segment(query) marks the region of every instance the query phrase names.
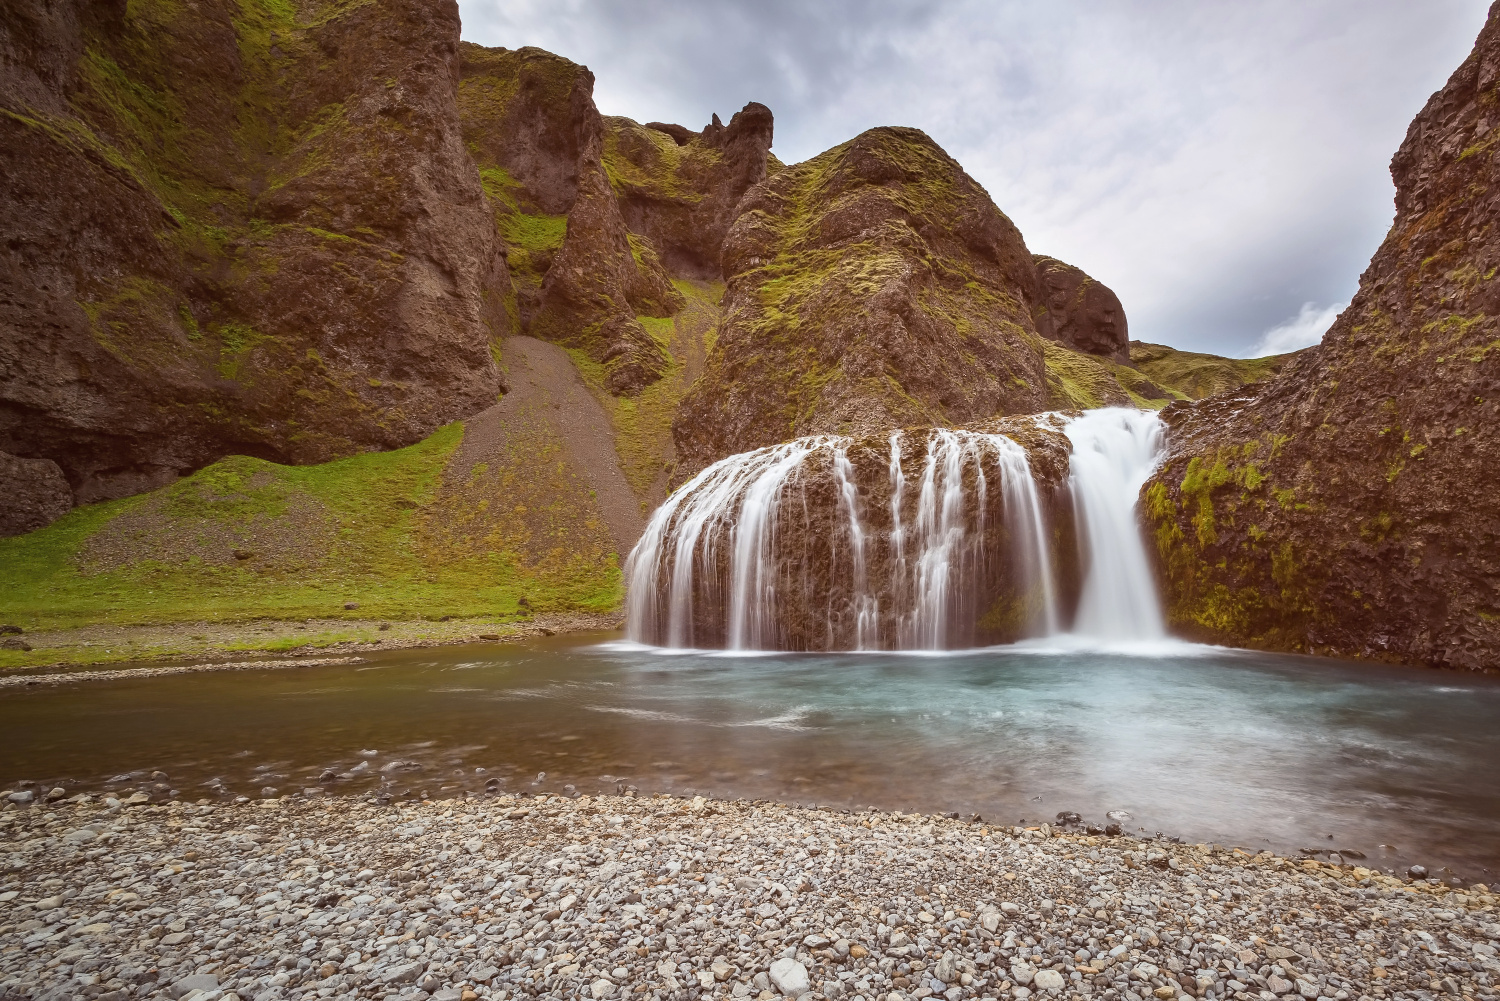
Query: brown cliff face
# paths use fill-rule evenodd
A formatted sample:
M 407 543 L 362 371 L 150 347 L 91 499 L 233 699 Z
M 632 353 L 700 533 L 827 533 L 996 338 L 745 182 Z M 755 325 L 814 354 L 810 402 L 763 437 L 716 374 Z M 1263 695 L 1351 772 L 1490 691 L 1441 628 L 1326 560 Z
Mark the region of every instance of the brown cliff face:
M 803 435 L 917 425 L 950 425 L 1045 409 L 1048 391 L 1040 340 L 1031 319 L 1041 297 L 1036 272 L 1019 232 L 972 179 L 926 135 L 914 129 L 881 127 L 801 164 L 784 168 L 747 192 L 723 247 L 722 264 L 728 280 L 723 325 L 703 376 L 684 400 L 674 425 L 680 478 L 722 456 Z
M 585 68 L 539 49 L 489 49 L 465 43 L 460 105 L 465 137 L 480 170 L 515 286 L 510 308 L 514 329 L 583 350 L 606 367 L 606 385 L 615 394 L 633 394 L 660 376 L 668 364 L 662 349 L 637 318 L 669 316 L 684 304 L 649 245 L 630 237 L 604 167 L 604 126 L 592 99 L 593 75 Z
M 1078 351 L 1105 356 L 1122 363 L 1130 363 L 1130 348 L 1125 312 L 1115 293 L 1076 267 L 1043 254 L 1034 257 L 1046 304 L 1046 315 L 1037 323 L 1041 332 Z
M 8 237 L 0 258 L 0 450 L 57 462 L 80 502 L 137 492 L 234 451 L 297 463 L 406 444 L 494 399 L 500 380 L 489 350 L 505 276 L 477 175 L 461 141 L 456 110 L 458 19 L 454 3 L 404 3 L 305 10 L 306 21 L 265 8 L 206 2 L 189 11 L 165 4 L 10 4 L 0 42 L 0 227 Z
M 1170 614 L 1180 629 L 1222 642 L 1476 669 L 1492 669 L 1500 659 L 1500 285 L 1500 88 L 1500 9 L 1493 7 L 1473 52 L 1413 122 L 1390 168 L 1397 188 L 1395 223 L 1361 279 L 1359 292 L 1316 349 L 1294 356 L 1279 376 L 1259 390 L 1169 409 L 1171 456 L 1143 497 L 1162 561 Z

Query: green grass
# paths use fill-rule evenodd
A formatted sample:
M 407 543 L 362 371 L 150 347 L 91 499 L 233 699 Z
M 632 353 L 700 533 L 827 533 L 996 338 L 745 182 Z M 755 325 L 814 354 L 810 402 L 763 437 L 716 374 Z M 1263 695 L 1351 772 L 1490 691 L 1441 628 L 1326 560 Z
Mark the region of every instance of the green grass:
M 1144 409 L 1160 409 L 1176 399 L 1184 398 L 1179 394 L 1161 395 L 1162 388 L 1151 383 L 1140 372 L 1109 360 L 1073 351 L 1056 342 L 1044 341 L 1043 346 L 1047 373 L 1050 406 L 1057 409 L 1090 409 L 1107 406 L 1132 406 Z
M 419 618 L 519 615 L 523 596 L 533 610 L 610 610 L 621 598 L 620 574 L 614 557 L 546 563 L 506 549 L 454 544 L 432 523 L 444 491 L 442 471 L 462 439 L 462 425 L 455 422 L 408 449 L 359 455 L 316 466 L 291 467 L 242 456 L 229 457 L 177 483 L 148 494 L 78 508 L 47 528 L 0 543 L 0 619 L 35 631 L 104 623 L 119 625 L 264 618 Z M 223 551 L 235 538 L 256 555 L 244 562 Z M 153 549 L 153 538 L 187 543 Z M 298 543 L 278 549 L 274 540 L 289 537 Z M 358 611 L 344 611 L 345 602 L 358 602 Z
M 1288 354 L 1249 359 L 1235 359 L 1206 354 L 1180 351 L 1166 346 L 1132 341 L 1130 348 L 1131 362 L 1140 372 L 1157 385 L 1174 391 L 1189 399 L 1200 399 L 1237 389 L 1247 384 L 1263 381 L 1277 373 L 1292 356 Z

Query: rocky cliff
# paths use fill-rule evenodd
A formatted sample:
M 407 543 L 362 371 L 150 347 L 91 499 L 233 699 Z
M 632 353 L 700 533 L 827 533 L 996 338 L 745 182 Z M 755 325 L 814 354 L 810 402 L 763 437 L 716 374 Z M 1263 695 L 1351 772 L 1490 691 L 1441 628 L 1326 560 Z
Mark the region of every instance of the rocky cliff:
M 703 376 L 684 401 L 673 432 L 685 471 L 700 468 L 717 457 L 812 433 L 965 422 L 1046 409 L 1046 365 L 1034 315 L 1043 306 L 1039 278 L 1019 231 L 963 169 L 923 133 L 911 128 L 878 128 L 806 162 L 780 170 L 748 191 L 724 243 L 721 260 L 727 283 L 723 325 Z
M 1359 292 L 1318 347 L 1298 356 L 1260 389 L 1168 409 L 1172 454 L 1144 496 L 1161 560 L 1171 617 L 1179 629 L 1219 642 L 1466 668 L 1493 667 L 1500 655 L 1500 379 L 1500 157 L 1500 10 L 1494 7 L 1471 55 L 1414 120 L 1390 167 L 1397 188 L 1395 223 L 1360 280 Z
M 1035 261 L 1046 307 L 1045 316 L 1040 323 L 1043 333 L 1079 351 L 1105 356 L 1122 363 L 1130 362 L 1128 327 L 1123 307 L 1113 291 L 1077 267 L 1044 255 L 1035 255 Z
M 478 176 L 464 147 L 454 98 L 459 73 L 457 8 L 453 3 L 305 4 L 299 17 L 288 4 L 41 3 L 17 0 L 0 23 L 0 325 L 0 450 L 57 463 L 79 502 L 138 492 L 232 452 L 300 463 L 407 444 L 495 399 L 501 380 L 490 353 L 500 315 L 496 290 L 508 284 Z

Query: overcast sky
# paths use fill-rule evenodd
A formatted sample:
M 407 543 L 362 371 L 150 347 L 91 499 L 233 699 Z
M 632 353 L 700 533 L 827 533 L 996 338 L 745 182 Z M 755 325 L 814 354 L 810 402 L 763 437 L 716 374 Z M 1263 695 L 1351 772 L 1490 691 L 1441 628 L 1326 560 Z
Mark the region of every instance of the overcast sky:
M 1358 277 L 1393 219 L 1389 160 L 1413 116 L 1467 55 L 1486 15 L 1483 0 L 1048 0 L 1044 3 L 967 0 L 687 0 L 460 0 L 466 40 L 499 47 L 539 46 L 588 65 L 596 76 L 595 100 L 603 113 L 702 127 L 716 111 L 724 120 L 751 99 L 768 105 L 776 116 L 774 152 L 788 164 L 805 159 L 877 125 L 921 127 L 965 166 L 1020 228 L 1030 249 L 1075 263 L 1120 294 L 1133 338 L 1235 356 L 1313 343 L 1356 290 Z

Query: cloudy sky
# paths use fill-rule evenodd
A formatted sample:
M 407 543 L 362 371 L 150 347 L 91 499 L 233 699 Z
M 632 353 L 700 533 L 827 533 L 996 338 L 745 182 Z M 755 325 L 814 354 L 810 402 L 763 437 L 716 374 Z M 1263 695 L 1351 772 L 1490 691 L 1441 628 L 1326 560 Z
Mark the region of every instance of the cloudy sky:
M 788 163 L 804 159 L 876 125 L 919 126 L 959 160 L 1021 228 L 1030 249 L 1071 261 L 1115 289 L 1125 305 L 1132 337 L 1234 356 L 1313 343 L 1353 294 L 1359 276 L 1394 215 L 1388 163 L 1414 114 L 1466 56 L 1485 18 L 1485 0 L 1047 0 L 850 0 L 459 0 L 467 40 L 498 46 L 538 45 L 590 66 L 596 77 L 595 101 L 604 113 L 701 127 L 715 111 L 724 119 L 751 99 L 766 103 L 776 115 L 775 153 Z

